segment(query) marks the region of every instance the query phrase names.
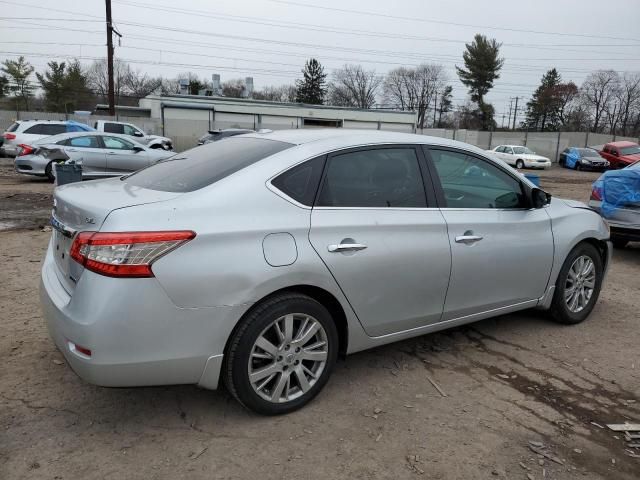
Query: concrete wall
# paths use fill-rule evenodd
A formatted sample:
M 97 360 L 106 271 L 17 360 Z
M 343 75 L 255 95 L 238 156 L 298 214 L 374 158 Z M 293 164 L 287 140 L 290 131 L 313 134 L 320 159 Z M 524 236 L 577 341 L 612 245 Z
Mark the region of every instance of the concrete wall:
M 491 149 L 503 144 L 520 145 L 527 146 L 536 153 L 550 158 L 553 162 L 557 162 L 559 153 L 569 147 L 599 146 L 612 141 L 625 141 L 640 142 L 640 138 L 616 136 L 608 134 L 598 134 L 582 132 L 526 132 L 522 131 L 510 132 L 490 132 L 465 130 L 431 129 L 421 129 L 419 134 L 448 138 L 472 144 L 483 149 Z

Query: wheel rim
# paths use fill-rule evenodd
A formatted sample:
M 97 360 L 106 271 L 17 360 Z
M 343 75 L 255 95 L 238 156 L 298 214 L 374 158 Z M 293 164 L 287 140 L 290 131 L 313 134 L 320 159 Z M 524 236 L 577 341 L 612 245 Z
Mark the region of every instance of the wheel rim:
M 567 277 L 565 285 L 565 302 L 570 312 L 577 313 L 583 310 L 589 304 L 595 288 L 596 274 L 594 262 L 590 257 L 584 255 L 575 259 L 570 268 Z
M 516 163 L 516 168 L 520 169 L 523 168 L 524 165 L 523 162 L 519 161 L 517 162 Z
M 279 317 L 263 330 L 253 345 L 248 363 L 249 380 L 255 393 L 267 401 L 274 403 L 284 403 L 295 399 L 307 393 L 319 379 L 326 366 L 328 355 L 328 346 L 326 330 L 318 320 L 308 314 L 294 313 Z

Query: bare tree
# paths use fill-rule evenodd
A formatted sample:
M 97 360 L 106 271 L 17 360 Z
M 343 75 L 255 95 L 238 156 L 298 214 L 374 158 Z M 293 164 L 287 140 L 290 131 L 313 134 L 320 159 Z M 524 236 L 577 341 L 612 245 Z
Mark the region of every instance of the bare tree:
M 567 119 L 575 105 L 576 101 L 579 97 L 579 89 L 571 80 L 567 83 L 563 83 L 557 86 L 555 90 L 558 106 L 557 104 L 558 111 L 557 113 L 561 128 L 567 124 Z
M 582 88 L 582 93 L 586 103 L 592 109 L 593 121 L 592 131 L 595 132 L 601 131 L 607 111 L 612 109 L 612 103 L 614 103 L 618 87 L 620 82 L 619 75 L 614 70 L 599 70 L 590 74 L 583 83 Z
M 245 89 L 245 85 L 244 80 L 240 79 L 232 79 L 222 83 L 221 86 L 223 96 L 234 98 L 241 98 Z
M 162 84 L 162 77 L 153 78 L 137 70 L 130 69 L 123 80 L 125 88 L 128 94 L 138 98 L 143 98 L 159 90 Z
M 254 91 L 253 96 L 254 99 L 272 101 L 276 102 L 291 103 L 295 102 L 296 96 L 296 89 L 295 85 L 283 85 L 281 86 L 267 86 L 260 90 Z
M 376 74 L 375 70 L 368 71 L 363 69 L 362 65 L 344 65 L 344 68 L 333 71 L 333 79 L 329 86 L 328 104 L 332 105 L 362 108 L 370 108 L 374 106 L 376 102 L 377 93 L 382 82 L 382 78 Z
M 617 100 L 619 104 L 619 118 L 622 135 L 629 135 L 635 130 L 633 118 L 640 116 L 640 74 L 627 72 L 623 75 L 618 93 Z
M 384 83 L 384 101 L 401 110 L 417 110 L 417 127 L 423 129 L 426 125 L 426 114 L 437 92 L 443 91 L 446 80 L 446 75 L 442 65 L 434 64 L 423 64 L 415 68 L 400 67 L 389 72 Z
M 107 63 L 105 59 L 101 59 L 93 62 L 88 68 L 86 74 L 87 75 L 89 88 L 102 98 L 103 102 L 107 98 L 108 94 L 108 84 Z M 117 103 L 120 103 L 120 97 L 126 95 L 126 90 L 125 83 L 130 71 L 129 65 L 125 62 L 116 58 L 114 61 L 114 90 Z

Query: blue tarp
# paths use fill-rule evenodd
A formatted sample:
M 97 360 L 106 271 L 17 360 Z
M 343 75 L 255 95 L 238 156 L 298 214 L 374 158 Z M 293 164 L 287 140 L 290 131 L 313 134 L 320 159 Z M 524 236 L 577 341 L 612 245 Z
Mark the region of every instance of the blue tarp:
M 565 162 L 566 167 L 570 168 L 575 169 L 576 163 L 580 162 L 580 154 L 579 154 L 577 149 L 573 148 L 572 147 L 567 155 L 566 153 Z
M 598 191 L 602 199 L 601 208 L 602 212 L 605 217 L 609 216 L 618 209 L 626 205 L 633 204 L 640 204 L 640 168 L 624 168 L 626 169 L 609 171 L 602 175 L 593 185 L 594 189 Z
M 85 124 L 78 122 L 70 120 L 69 119 L 66 123 L 67 127 L 67 132 L 80 132 L 95 131 L 95 129 Z

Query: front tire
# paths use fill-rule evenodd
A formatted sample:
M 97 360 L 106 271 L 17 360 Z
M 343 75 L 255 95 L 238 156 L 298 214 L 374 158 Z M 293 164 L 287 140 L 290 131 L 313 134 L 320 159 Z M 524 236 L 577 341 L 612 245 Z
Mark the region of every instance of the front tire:
M 519 169 L 523 169 L 525 165 L 524 164 L 523 160 L 519 159 L 518 159 L 515 164 L 516 168 Z
M 312 400 L 324 387 L 334 367 L 338 353 L 338 333 L 331 315 L 323 305 L 308 296 L 295 293 L 285 293 L 271 298 L 259 304 L 243 318 L 231 339 L 225 357 L 223 372 L 225 385 L 232 395 L 247 408 L 261 414 L 270 415 L 289 413 L 302 407 Z
M 52 184 L 55 180 L 55 176 L 53 172 L 53 162 L 50 162 L 46 165 L 45 170 L 45 175 Z
M 585 320 L 593 309 L 600 293 L 603 275 L 603 263 L 599 252 L 593 245 L 586 243 L 581 243 L 572 250 L 566 259 L 559 273 L 550 312 L 553 318 L 560 323 L 569 324 L 576 324 Z

